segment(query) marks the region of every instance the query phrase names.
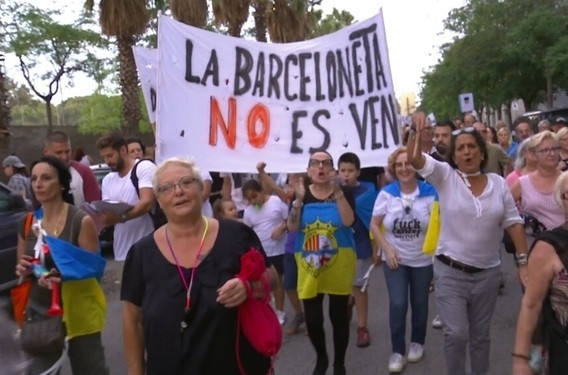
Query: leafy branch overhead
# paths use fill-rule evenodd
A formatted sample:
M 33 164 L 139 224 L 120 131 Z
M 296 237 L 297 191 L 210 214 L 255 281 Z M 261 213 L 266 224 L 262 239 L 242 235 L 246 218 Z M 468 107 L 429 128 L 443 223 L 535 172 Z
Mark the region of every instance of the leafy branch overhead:
M 75 72 L 82 72 L 100 82 L 104 79 L 105 66 L 108 62 L 98 57 L 98 52 L 107 46 L 106 42 L 98 33 L 88 28 L 92 26 L 88 19 L 80 19 L 70 25 L 56 21 L 55 18 L 62 14 L 58 11 L 45 11 L 26 3 L 19 4 L 13 3 L 3 8 L 2 39 L 2 48 L 8 52 L 13 52 L 19 60 L 20 68 L 27 83 L 32 91 L 45 102 L 49 131 L 53 125 L 50 103 L 59 90 L 62 78 L 65 77 L 72 82 Z
M 422 81 L 421 106 L 430 112 L 435 112 L 438 118 L 449 118 L 459 114 L 457 94 L 470 91 L 474 94 L 476 106 L 500 109 L 503 104 L 508 105 L 512 100 L 522 98 L 528 110 L 534 107 L 537 103 L 543 101 L 546 95 L 552 97 L 551 89 L 568 89 L 568 36 L 568 3 L 564 0 L 470 0 L 464 6 L 451 11 L 444 23 L 445 30 L 454 34 L 454 41 L 441 47 L 442 57 L 438 63 L 425 72 Z

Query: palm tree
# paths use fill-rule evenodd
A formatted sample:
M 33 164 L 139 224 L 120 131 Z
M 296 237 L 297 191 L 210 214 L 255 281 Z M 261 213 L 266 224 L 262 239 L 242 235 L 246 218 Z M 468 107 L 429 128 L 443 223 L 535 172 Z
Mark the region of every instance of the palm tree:
M 123 130 L 126 135 L 134 131 L 138 132 L 138 127 L 141 116 L 139 97 L 139 81 L 132 48 L 134 46 L 137 39 L 146 29 L 149 19 L 149 14 L 147 9 L 145 0 L 100 0 L 100 23 L 103 33 L 110 36 L 115 36 L 118 48 L 119 70 L 119 74 L 122 97 Z
M 267 26 L 269 6 L 271 8 L 270 0 L 251 0 L 251 4 L 254 9 L 254 14 L 253 12 L 255 26 L 256 40 L 260 42 L 267 42 L 267 34 L 268 24 Z
M 270 36 L 272 42 L 279 43 L 284 43 L 306 40 L 306 33 L 309 21 L 308 8 L 308 0 L 274 0 L 272 8 L 269 9 L 268 22 L 268 29 Z
M 227 26 L 228 28 L 229 35 L 236 37 L 240 37 L 242 27 L 248 18 L 249 14 L 249 10 L 250 0 L 213 0 L 213 13 L 215 21 L 217 25 L 223 24 Z
M 147 9 L 145 0 L 100 0 L 100 25 L 103 33 L 108 36 L 115 36 L 118 48 L 119 75 L 122 98 L 123 133 L 128 134 L 138 131 L 138 127 L 141 114 L 139 99 L 139 82 L 132 47 L 140 36 L 145 32 L 149 19 L 149 13 Z M 94 0 L 85 0 L 85 8 L 88 12 L 94 9 Z
M 207 0 L 169 0 L 171 12 L 175 19 L 183 23 L 202 28 L 206 25 L 208 7 L 207 9 Z

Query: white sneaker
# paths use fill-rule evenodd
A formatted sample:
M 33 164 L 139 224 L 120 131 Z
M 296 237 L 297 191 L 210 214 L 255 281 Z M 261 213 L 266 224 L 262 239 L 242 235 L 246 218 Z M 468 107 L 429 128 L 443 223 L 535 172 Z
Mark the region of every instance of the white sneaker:
M 431 324 L 433 328 L 442 328 L 442 323 L 440 319 L 438 313 L 432 321 Z
M 284 324 L 286 320 L 286 316 L 285 312 L 278 310 L 276 310 L 276 314 L 280 325 L 284 325 Z
M 398 353 L 394 353 L 390 356 L 389 363 L 389 367 L 388 365 L 389 372 L 394 373 L 401 373 L 406 363 L 406 360 L 404 356 Z
M 424 351 L 423 347 L 421 344 L 415 343 L 411 343 L 409 349 L 407 356 L 408 363 L 409 362 L 416 362 L 423 358 Z

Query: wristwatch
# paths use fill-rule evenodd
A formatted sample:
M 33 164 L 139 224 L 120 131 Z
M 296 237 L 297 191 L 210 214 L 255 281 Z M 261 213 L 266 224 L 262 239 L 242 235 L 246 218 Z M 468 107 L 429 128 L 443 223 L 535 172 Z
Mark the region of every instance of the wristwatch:
M 123 223 L 127 221 L 128 219 L 126 213 L 123 213 L 121 216 L 121 223 Z

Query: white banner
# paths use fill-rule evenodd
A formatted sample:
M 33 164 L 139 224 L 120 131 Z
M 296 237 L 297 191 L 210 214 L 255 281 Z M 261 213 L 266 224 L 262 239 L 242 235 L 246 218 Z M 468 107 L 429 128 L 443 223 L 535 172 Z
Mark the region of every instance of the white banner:
M 309 156 L 314 150 L 326 150 L 336 159 L 346 151 L 355 152 L 360 158 L 363 166 L 386 165 L 388 156 L 399 144 L 397 112 L 382 16 L 382 12 L 373 18 L 347 27 L 337 32 L 309 41 L 285 44 L 258 43 L 210 32 L 183 24 L 164 16 L 160 16 L 158 41 L 157 160 L 178 155 L 193 157 L 199 166 L 210 171 L 253 172 L 258 161 L 266 161 L 268 172 L 297 172 L 306 170 Z
M 133 45 L 133 52 L 145 102 L 150 123 L 155 123 L 156 99 L 158 58 L 156 49 L 150 49 Z

